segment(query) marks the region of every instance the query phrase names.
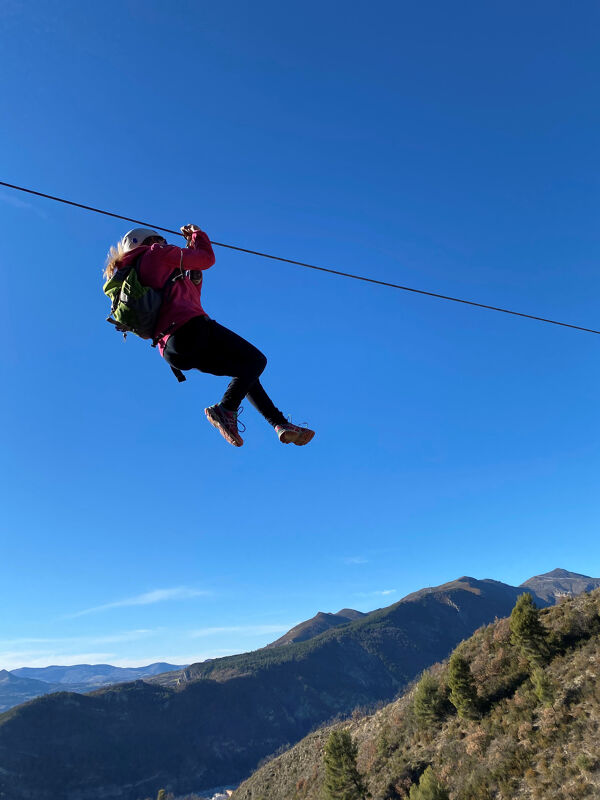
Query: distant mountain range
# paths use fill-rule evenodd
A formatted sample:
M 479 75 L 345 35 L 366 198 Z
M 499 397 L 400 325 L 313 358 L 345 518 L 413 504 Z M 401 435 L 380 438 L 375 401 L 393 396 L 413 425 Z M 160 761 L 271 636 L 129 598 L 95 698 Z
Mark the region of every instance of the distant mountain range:
M 345 613 L 321 614 L 293 629 L 271 646 L 254 652 L 208 661 L 157 676 L 81 695 L 64 692 L 48 695 L 0 715 L 0 795 L 16 800 L 46 800 L 102 797 L 106 800 L 142 800 L 165 788 L 179 794 L 217 785 L 235 783 L 250 774 L 261 759 L 280 748 L 295 743 L 316 726 L 339 714 L 393 699 L 422 669 L 445 658 L 460 641 L 469 637 L 477 628 L 509 614 L 519 595 L 528 590 L 540 606 L 552 605 L 563 594 L 577 594 L 581 586 L 600 586 L 600 580 L 560 570 L 530 579 L 518 588 L 496 581 L 463 577 L 449 583 L 415 592 L 390 606 L 344 622 L 339 620 Z M 543 596 L 531 586 L 543 586 Z
M 60 684 L 64 686 L 90 686 L 94 688 L 98 686 L 135 680 L 141 678 L 151 676 L 182 667 L 163 662 L 156 662 L 149 665 L 140 667 L 118 667 L 106 664 L 91 665 L 83 664 L 68 666 L 50 666 L 42 668 L 19 668 L 11 671 L 13 675 L 26 678 L 31 678 L 50 683 Z
M 20 668 L 10 671 L 0 669 L 0 712 L 40 696 L 66 690 L 79 693 L 85 693 L 101 687 L 153 676 L 183 667 L 163 662 L 157 662 L 147 666 L 132 668 L 122 668 L 104 664 L 96 665 L 50 666 L 42 668 Z
M 6 670 L 0 670 L 0 712 L 5 711 L 12 707 L 20 704 L 34 698 L 50 693 L 64 690 L 64 687 L 51 683 L 19 676 Z

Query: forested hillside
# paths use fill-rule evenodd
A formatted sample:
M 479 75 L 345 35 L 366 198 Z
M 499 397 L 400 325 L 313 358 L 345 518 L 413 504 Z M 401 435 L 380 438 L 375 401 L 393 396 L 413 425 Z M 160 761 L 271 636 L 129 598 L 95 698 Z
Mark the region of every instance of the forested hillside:
M 450 659 L 427 670 L 403 697 L 370 716 L 352 719 L 313 733 L 289 751 L 267 764 L 237 790 L 234 800 L 363 800 L 368 791 L 373 800 L 544 800 L 569 800 L 600 797 L 600 590 L 538 612 L 527 595 L 518 601 L 510 617 L 485 626 L 455 649 Z M 336 794 L 323 758 L 328 744 L 343 730 L 348 730 L 357 749 L 356 768 L 366 790 Z

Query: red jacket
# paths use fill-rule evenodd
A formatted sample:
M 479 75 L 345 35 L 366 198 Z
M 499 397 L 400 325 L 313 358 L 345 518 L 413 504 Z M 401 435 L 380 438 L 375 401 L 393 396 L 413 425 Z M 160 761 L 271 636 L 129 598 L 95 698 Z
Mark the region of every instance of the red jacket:
M 183 270 L 203 271 L 214 264 L 215 256 L 208 236 L 203 231 L 196 231 L 192 234 L 190 247 L 184 248 L 166 244 L 142 245 L 128 252 L 121 260 L 121 265 L 126 266 L 142 255 L 139 265 L 140 280 L 144 285 L 161 290 L 171 274 L 181 266 Z M 170 335 L 192 318 L 198 316 L 207 316 L 201 305 L 201 294 L 202 280 L 197 285 L 188 277 L 176 279 L 166 290 L 165 299 L 161 307 L 155 332 L 155 336 L 163 332 L 168 331 L 160 340 L 158 345 L 161 355 Z

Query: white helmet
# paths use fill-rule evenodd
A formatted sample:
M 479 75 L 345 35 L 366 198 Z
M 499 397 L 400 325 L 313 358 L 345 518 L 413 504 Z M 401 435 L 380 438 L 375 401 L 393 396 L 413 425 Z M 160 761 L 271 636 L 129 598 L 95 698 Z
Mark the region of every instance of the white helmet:
M 163 238 L 160 234 L 153 230 L 144 228 L 135 228 L 126 233 L 122 239 L 123 252 L 128 252 L 140 246 L 147 237 L 157 236 Z

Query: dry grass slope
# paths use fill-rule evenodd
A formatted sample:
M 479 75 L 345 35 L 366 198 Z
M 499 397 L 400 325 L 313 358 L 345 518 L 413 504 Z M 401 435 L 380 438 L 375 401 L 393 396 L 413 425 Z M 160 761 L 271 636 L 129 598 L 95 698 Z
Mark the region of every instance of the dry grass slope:
M 402 800 L 429 765 L 448 791 L 451 800 L 575 800 L 600 797 L 600 589 L 539 612 L 549 647 L 549 657 L 537 671 L 521 648 L 512 642 L 509 618 L 484 626 L 456 649 L 470 667 L 477 693 L 478 714 L 475 719 L 461 718 L 448 700 L 448 661 L 435 666 L 426 672 L 437 684 L 441 700 L 433 719 L 414 706 L 417 681 L 401 698 L 372 715 L 338 724 L 349 728 L 358 746 L 358 765 L 367 780 L 373 800 Z M 331 728 L 324 728 L 308 736 L 292 749 L 265 765 L 237 790 L 233 800 L 323 800 L 323 749 Z

